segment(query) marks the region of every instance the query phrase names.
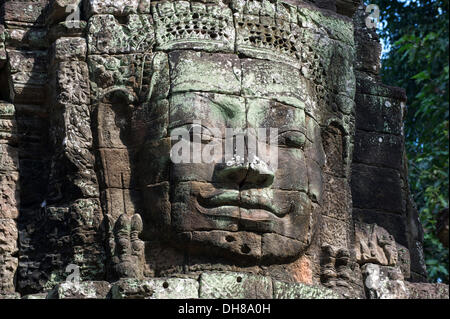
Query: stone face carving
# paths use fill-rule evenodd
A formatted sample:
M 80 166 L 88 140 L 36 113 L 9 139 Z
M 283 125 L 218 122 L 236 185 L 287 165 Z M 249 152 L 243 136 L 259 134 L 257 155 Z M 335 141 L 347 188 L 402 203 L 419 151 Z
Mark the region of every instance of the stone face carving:
M 300 28 L 297 18 L 297 8 L 281 3 L 274 4 L 267 1 L 232 2 L 231 8 L 237 18 L 235 33 L 237 37 L 236 48 L 244 57 L 232 54 L 214 52 L 231 51 L 225 47 L 235 43 L 226 25 L 232 22 L 230 9 L 219 10 L 219 4 L 208 5 L 178 1 L 156 3 L 152 11 L 156 26 L 157 50 L 169 50 L 168 57 L 170 68 L 170 92 L 167 97 L 170 107 L 166 132 L 183 127 L 190 129 L 195 121 L 201 121 L 201 125 L 207 128 L 201 137 L 214 140 L 210 130 L 215 129 L 224 136 L 227 128 L 240 129 L 275 128 L 279 130 L 279 168 L 265 170 L 251 164 L 250 155 L 241 165 L 225 165 L 226 159 L 219 157 L 215 162 L 207 164 L 173 164 L 168 161 L 170 144 L 158 131 L 156 138 L 149 133 L 142 142 L 147 144 L 138 150 L 140 165 L 148 166 L 150 162 L 158 162 L 158 166 L 141 173 L 141 186 L 145 200 L 144 223 L 160 225 L 173 233 L 176 244 L 189 244 L 194 251 L 208 249 L 208 254 L 227 254 L 270 263 L 299 256 L 310 246 L 315 217 L 321 211 L 312 209 L 313 201 L 321 205 L 322 179 L 313 177 L 321 176 L 325 158 L 321 138 L 316 133 L 320 126 L 326 126 L 319 108 L 324 102 L 325 68 L 321 67 L 319 55 L 292 35 L 291 28 Z M 290 65 L 282 62 L 277 58 L 284 55 L 295 62 Z M 329 117 L 339 120 L 344 114 L 331 111 Z M 210 29 L 202 25 L 202 19 L 211 19 Z M 181 48 L 215 53 L 203 53 L 175 50 Z M 262 34 L 265 40 L 255 40 L 252 34 Z M 164 109 L 158 109 L 158 116 L 163 117 Z M 277 246 L 282 242 L 285 248 L 282 252 Z M 300 64 L 302 58 L 312 63 Z M 155 81 L 154 86 L 166 85 Z M 267 147 L 259 143 L 258 148 Z M 149 108 L 156 108 L 150 102 Z M 199 152 L 204 151 L 200 144 Z
M 370 298 L 423 296 L 423 289 L 445 295 L 445 289 L 409 286 L 404 279 L 424 280 L 420 225 L 408 195 L 401 123 L 405 96 L 399 89 L 383 86 L 376 77 L 379 69 L 379 44 L 375 34 L 364 27 L 363 6 L 354 14 L 359 1 L 237 0 L 147 1 L 74 0 L 2 1 L 0 21 L 0 298 L 175 298 Z M 226 157 L 222 152 L 212 161 L 176 163 L 169 156 L 181 139 L 170 135 L 183 127 L 188 130 L 192 158 L 207 152 L 210 145 L 223 145 L 241 138 L 249 150 Z M 67 283 L 66 265 L 79 267 L 81 284 Z M 270 129 L 278 129 L 276 145 L 261 137 L 260 132 L 270 135 Z M 74 4 L 81 10 L 79 18 L 66 8 Z M 225 134 L 229 128 L 242 131 L 232 138 Z M 384 278 L 385 268 L 402 276 Z M 255 150 L 267 151 L 254 157 Z M 271 154 L 278 154 L 276 165 Z M 404 290 L 391 293 L 396 286 Z

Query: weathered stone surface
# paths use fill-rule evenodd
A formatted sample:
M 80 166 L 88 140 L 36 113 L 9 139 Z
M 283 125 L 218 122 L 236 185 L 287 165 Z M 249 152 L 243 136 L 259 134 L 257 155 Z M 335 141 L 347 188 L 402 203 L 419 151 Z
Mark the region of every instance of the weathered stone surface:
M 195 279 L 175 278 L 154 278 L 152 279 L 143 280 L 129 279 L 122 279 L 112 285 L 111 292 L 111 297 L 114 299 L 196 299 L 200 296 L 198 292 L 199 284 Z
M 233 24 L 233 18 L 231 10 L 227 7 L 213 3 L 207 3 L 195 2 L 191 4 L 186 1 L 177 1 L 175 2 L 164 1 L 156 3 L 152 3 L 152 13 L 156 28 L 156 41 L 157 49 L 163 50 L 174 49 L 189 49 L 219 52 L 233 52 L 234 47 L 235 35 Z
M 408 291 L 405 283 L 403 280 L 403 276 L 398 269 L 391 267 L 381 266 L 373 264 L 367 264 L 362 267 L 363 274 L 365 279 L 364 283 L 369 297 L 371 299 L 408 299 Z
M 0 294 L 0 300 L 3 299 L 20 299 L 20 294 L 18 293 L 12 293 L 10 294 Z
M 137 13 L 137 10 L 141 2 L 151 2 L 146 0 L 121 0 L 117 1 L 113 0 L 90 0 L 86 1 L 87 5 L 88 15 L 101 14 L 111 14 L 117 16 L 123 16 Z
M 42 27 L 26 27 L 28 28 L 18 29 L 14 28 L 5 30 L 4 33 L 6 37 L 6 41 L 8 44 L 17 48 L 39 49 L 46 49 L 51 41 L 52 40 L 47 38 L 47 31 Z
M 0 172 L 0 192 L 2 195 L 0 199 L 0 219 L 16 219 L 19 215 L 19 195 L 18 174 L 9 172 L 5 175 Z
M 402 191 L 401 186 L 401 180 L 398 171 L 391 169 L 364 165 L 354 163 L 352 166 L 353 173 L 352 178 L 352 185 L 353 203 L 354 207 L 362 209 L 377 209 L 400 213 L 403 207 Z
M 355 150 L 353 158 L 354 162 L 362 163 L 377 166 L 381 166 L 400 170 L 402 163 L 402 149 L 400 146 L 404 143 L 401 137 L 389 134 L 375 133 L 368 133 L 363 131 L 357 130 L 355 137 Z
M 17 257 L 12 257 L 17 255 L 18 249 L 17 242 L 18 232 L 16 222 L 12 219 L 0 219 L 0 292 L 5 293 L 11 294 L 15 292 L 14 276 L 18 263 Z
M 127 23 L 123 25 L 112 15 L 95 15 L 89 19 L 88 34 L 88 52 L 91 54 L 118 54 L 141 53 L 151 51 L 154 44 L 154 31 L 152 17 L 149 15 L 142 15 L 132 14 L 127 17 Z
M 384 212 L 381 210 L 359 209 L 354 207 L 353 212 L 353 218 L 356 223 L 360 223 L 369 225 L 374 224 L 385 229 L 388 233 L 394 236 L 396 242 L 402 245 L 407 246 L 407 238 L 406 231 L 407 227 L 406 222 L 404 217 L 400 215 Z
M 244 98 L 222 94 L 208 93 L 182 93 L 172 95 L 170 99 L 170 120 L 169 127 L 177 127 L 186 126 L 200 120 L 202 125 L 208 128 L 219 130 L 222 136 L 225 136 L 225 128 L 235 128 L 237 129 L 245 127 L 246 120 L 245 115 L 245 102 Z
M 448 285 L 442 284 L 414 283 L 403 281 L 403 277 L 401 273 L 397 268 L 381 266 L 373 264 L 367 264 L 363 266 L 363 274 L 365 278 L 365 285 L 369 298 L 374 299 L 449 299 Z
M 343 299 L 340 295 L 334 292 L 330 289 L 328 289 L 318 286 L 312 286 L 301 284 L 297 284 L 287 283 L 279 281 L 274 280 L 273 283 L 274 295 L 274 299 Z
M 224 274 L 218 273 L 203 273 L 200 277 L 199 284 L 200 282 L 200 289 L 199 294 L 200 298 L 215 299 L 254 299 L 259 298 L 268 299 L 272 299 L 272 281 L 270 277 L 266 277 L 251 275 L 243 273 L 242 274 L 236 273 L 229 274 L 225 273 Z
M 63 37 L 56 40 L 53 45 L 52 49 L 54 56 L 52 60 L 53 63 L 57 62 L 61 62 L 67 60 L 77 60 L 84 61 L 86 58 L 87 48 L 86 39 L 77 37 L 73 38 Z
M 285 104 L 300 108 L 305 108 L 305 103 L 307 90 L 304 83 L 301 79 L 299 72 L 284 64 L 277 63 L 260 60 L 243 59 L 241 63 L 242 67 L 242 86 L 243 94 L 248 97 L 266 98 L 270 98 Z
M 138 238 L 139 234 L 142 232 L 143 224 L 140 215 L 136 214 L 130 217 L 124 214 L 121 214 L 114 225 L 112 230 L 114 238 L 110 240 L 110 249 L 114 252 L 114 256 L 112 259 L 114 266 L 114 270 L 119 278 L 136 278 L 141 279 L 144 274 L 144 242 Z M 111 219 L 110 221 L 111 225 L 113 222 Z
M 44 19 L 44 11 L 46 4 L 47 0 L 37 0 L 35 1 L 7 1 L 3 3 L 2 10 L 4 20 L 7 21 L 20 22 L 38 24 L 42 24 Z
M 400 135 L 402 131 L 402 115 L 403 109 L 402 105 L 403 101 L 376 95 L 365 94 L 357 93 L 355 98 L 356 106 L 356 127 L 362 130 L 383 133 L 387 133 L 396 135 Z
M 48 24 L 53 24 L 67 18 L 71 15 L 76 15 L 76 12 L 81 13 L 81 7 L 84 1 L 72 0 L 49 0 L 49 4 L 46 8 L 46 15 L 45 22 Z
M 3 68 L 6 62 L 7 58 L 5 47 L 5 30 L 3 25 L 0 25 L 0 69 Z
M 449 299 L 449 289 L 448 285 L 444 284 L 435 284 L 419 283 L 415 283 L 405 282 L 408 291 L 409 299 Z
M 137 100 L 145 103 L 151 99 L 159 99 L 167 97 L 167 93 L 170 85 L 169 80 L 169 67 L 166 55 L 160 52 L 154 55 L 146 54 L 133 54 L 109 56 L 89 55 L 88 60 L 93 98 L 100 102 L 103 98 L 110 99 L 116 96 L 124 101 L 133 102 Z M 152 109 L 151 112 L 157 112 Z
M 10 146 L 6 144 L 0 144 L 0 172 L 14 172 L 18 170 L 19 169 L 18 154 L 18 150 L 14 147 Z M 11 179 L 12 175 L 9 179 Z
M 51 43 L 62 37 L 85 37 L 87 30 L 88 25 L 87 21 L 80 20 L 76 20 L 72 21 L 64 21 L 56 24 L 51 27 L 48 32 L 48 35 L 46 35 L 47 40 Z
M 88 79 L 89 74 L 87 64 L 84 62 L 72 61 L 74 62 L 61 62 L 58 69 L 56 71 L 55 80 L 55 87 L 57 88 L 56 95 L 56 102 L 63 105 L 68 104 L 82 105 L 83 104 L 88 105 L 90 102 L 90 91 Z
M 355 237 L 356 245 L 356 258 L 359 264 L 371 263 L 388 266 L 396 266 L 398 259 L 398 254 L 396 244 L 394 238 L 384 229 L 374 224 L 371 225 L 367 224 L 357 224 Z
M 111 285 L 108 282 L 102 281 L 95 282 L 89 281 L 87 282 L 81 282 L 77 283 L 69 282 L 65 282 L 58 285 L 50 291 L 47 295 L 45 299 L 105 299 L 109 293 Z
M 200 91 L 240 95 L 241 85 L 241 75 L 240 60 L 236 55 L 222 54 L 215 54 L 202 52 L 188 51 L 173 51 L 169 56 L 171 67 L 171 92 L 181 92 Z

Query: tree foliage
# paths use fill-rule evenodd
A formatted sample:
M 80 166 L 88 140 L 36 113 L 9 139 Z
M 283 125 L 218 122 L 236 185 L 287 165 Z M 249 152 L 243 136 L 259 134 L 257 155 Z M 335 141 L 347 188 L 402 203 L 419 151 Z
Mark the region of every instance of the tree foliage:
M 448 249 L 444 248 L 434 234 L 437 213 L 448 206 L 449 196 L 448 192 L 449 182 L 449 64 L 449 31 L 448 0 L 373 0 L 369 3 L 377 4 L 380 9 L 380 17 L 383 25 L 378 31 L 387 48 L 382 58 L 382 77 L 384 83 L 405 88 L 408 96 L 408 107 L 405 126 L 406 149 L 409 161 L 409 179 L 411 190 L 418 207 L 425 233 L 424 240 L 424 251 L 429 276 L 432 281 L 440 281 L 448 283 Z

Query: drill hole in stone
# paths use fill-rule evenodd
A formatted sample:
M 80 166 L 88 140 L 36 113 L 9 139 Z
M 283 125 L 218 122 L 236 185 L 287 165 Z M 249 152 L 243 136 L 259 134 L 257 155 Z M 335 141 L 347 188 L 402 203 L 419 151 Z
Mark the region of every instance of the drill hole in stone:
M 237 279 L 238 284 L 239 283 L 242 282 L 242 277 L 238 276 Z
M 241 252 L 245 254 L 248 254 L 251 250 L 249 246 L 245 244 L 241 246 Z
M 227 235 L 229 236 L 225 236 L 227 237 L 225 238 L 227 242 L 234 242 L 236 240 L 233 236 Z
M 164 282 L 163 284 L 163 288 L 167 289 L 169 286 L 168 282 Z

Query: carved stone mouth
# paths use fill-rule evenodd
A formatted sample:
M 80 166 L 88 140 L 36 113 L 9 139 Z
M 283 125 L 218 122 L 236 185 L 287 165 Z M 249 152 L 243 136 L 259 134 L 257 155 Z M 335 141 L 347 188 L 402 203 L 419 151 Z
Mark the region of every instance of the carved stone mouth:
M 241 196 L 240 192 L 236 190 L 228 190 L 218 194 L 204 197 L 200 194 L 197 198 L 197 204 L 203 208 L 199 210 L 202 212 L 206 209 L 228 208 L 233 207 L 246 210 L 248 216 L 248 212 L 257 211 L 259 216 L 262 213 L 267 211 L 269 219 L 276 217 L 280 218 L 290 213 L 291 209 L 283 212 L 273 204 L 273 199 L 261 196 Z

